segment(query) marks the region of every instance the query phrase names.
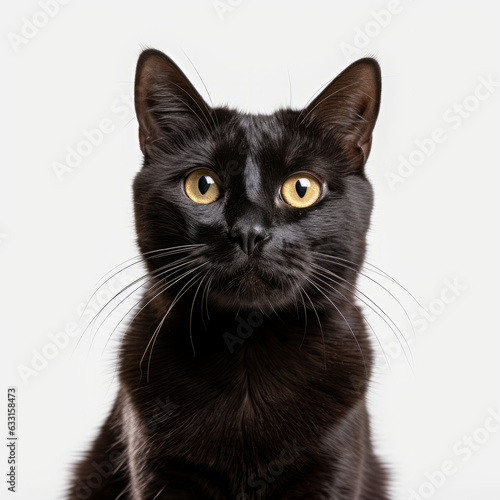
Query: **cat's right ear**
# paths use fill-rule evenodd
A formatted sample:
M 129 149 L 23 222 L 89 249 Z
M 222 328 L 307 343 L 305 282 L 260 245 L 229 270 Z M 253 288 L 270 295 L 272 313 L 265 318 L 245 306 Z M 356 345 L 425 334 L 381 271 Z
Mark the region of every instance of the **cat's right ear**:
M 191 128 L 205 124 L 211 112 L 209 107 L 184 74 L 170 58 L 160 51 L 153 49 L 147 49 L 141 53 L 137 64 L 135 82 L 135 107 L 139 125 L 139 139 L 142 152 L 146 154 L 148 150 L 163 140 L 167 140 L 172 133 L 181 133 Z
M 308 120 L 320 126 L 325 131 L 333 132 L 340 141 L 341 145 L 352 164 L 356 168 L 363 167 L 369 155 L 372 141 L 372 133 L 379 113 L 381 93 L 381 74 L 380 67 L 376 60 L 371 58 L 363 58 L 353 63 L 334 79 L 306 109 L 304 120 Z

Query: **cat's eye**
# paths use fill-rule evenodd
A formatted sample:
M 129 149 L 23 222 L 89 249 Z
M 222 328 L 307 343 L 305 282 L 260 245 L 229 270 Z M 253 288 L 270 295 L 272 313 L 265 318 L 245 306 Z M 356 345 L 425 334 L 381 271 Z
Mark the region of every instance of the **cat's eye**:
M 300 208 L 308 207 L 317 201 L 321 193 L 321 183 L 313 176 L 308 174 L 300 173 L 293 175 L 286 180 L 283 185 L 281 191 L 284 200 L 293 207 Z
M 221 196 L 221 183 L 219 177 L 213 172 L 207 169 L 201 169 L 191 173 L 185 180 L 185 191 L 189 198 L 199 204 L 209 204 L 214 202 Z

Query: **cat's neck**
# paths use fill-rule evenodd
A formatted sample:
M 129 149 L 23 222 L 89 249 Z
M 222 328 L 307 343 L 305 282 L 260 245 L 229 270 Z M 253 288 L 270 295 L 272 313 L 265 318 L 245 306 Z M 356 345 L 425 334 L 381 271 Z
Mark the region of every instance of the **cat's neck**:
M 345 308 L 340 315 L 337 311 L 297 309 L 293 314 L 267 311 L 248 311 L 240 310 L 238 314 L 211 309 L 209 317 L 198 314 L 190 315 L 191 303 L 181 304 L 165 318 L 152 308 L 146 308 L 130 327 L 124 339 L 122 369 L 125 382 L 141 388 L 149 387 L 151 391 L 178 384 L 190 384 L 202 399 L 216 387 L 225 386 L 238 392 L 245 383 L 256 391 L 269 392 L 270 388 L 277 394 L 287 388 L 285 382 L 300 386 L 316 385 L 323 392 L 333 394 L 334 387 L 355 385 L 357 390 L 364 391 L 371 367 L 371 347 L 364 331 L 363 320 L 357 308 Z

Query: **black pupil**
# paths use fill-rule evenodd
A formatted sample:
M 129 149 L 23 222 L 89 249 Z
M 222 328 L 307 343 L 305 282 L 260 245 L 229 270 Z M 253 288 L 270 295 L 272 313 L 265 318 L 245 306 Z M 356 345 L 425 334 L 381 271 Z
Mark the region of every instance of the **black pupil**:
M 210 188 L 211 184 L 213 184 L 213 179 L 209 176 L 207 175 L 203 175 L 205 176 L 201 176 L 198 182 L 198 186 L 199 190 L 202 195 L 205 195 Z
M 296 181 L 296 191 L 300 198 L 304 197 L 307 191 L 309 184 L 306 179 L 300 179 Z

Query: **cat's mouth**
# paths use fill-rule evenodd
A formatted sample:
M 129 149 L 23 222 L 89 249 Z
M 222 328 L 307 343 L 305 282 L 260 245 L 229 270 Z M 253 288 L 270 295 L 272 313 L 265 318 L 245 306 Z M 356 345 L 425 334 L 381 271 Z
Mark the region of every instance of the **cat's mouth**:
M 276 276 L 268 271 L 263 271 L 254 266 L 248 266 L 228 277 L 218 276 L 210 290 L 209 300 L 218 307 L 223 309 L 230 308 L 241 308 L 255 310 L 260 310 L 272 307 L 279 307 L 282 305 L 289 304 L 294 299 L 293 297 L 296 287 L 290 279 L 277 278 Z

